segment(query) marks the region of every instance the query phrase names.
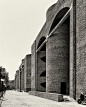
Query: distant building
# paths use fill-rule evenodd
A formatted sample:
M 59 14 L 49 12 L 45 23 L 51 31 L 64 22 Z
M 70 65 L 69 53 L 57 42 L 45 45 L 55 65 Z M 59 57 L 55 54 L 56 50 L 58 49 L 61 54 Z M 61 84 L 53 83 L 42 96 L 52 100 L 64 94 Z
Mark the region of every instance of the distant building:
M 25 56 L 24 70 L 24 91 L 26 92 L 31 91 L 31 54 Z
M 9 80 L 8 86 L 9 84 L 9 89 L 11 90 L 15 89 L 15 81 L 13 80 Z
M 27 92 L 31 90 L 31 54 L 27 55 L 26 55 L 24 59 L 23 59 L 19 68 L 19 89 L 20 91 L 24 91 Z
M 15 90 L 19 91 L 19 70 L 17 70 L 15 76 L 15 82 L 14 80 L 15 84 Z
M 20 66 L 19 69 L 19 89 L 20 91 L 24 91 L 24 60 L 23 58 Z

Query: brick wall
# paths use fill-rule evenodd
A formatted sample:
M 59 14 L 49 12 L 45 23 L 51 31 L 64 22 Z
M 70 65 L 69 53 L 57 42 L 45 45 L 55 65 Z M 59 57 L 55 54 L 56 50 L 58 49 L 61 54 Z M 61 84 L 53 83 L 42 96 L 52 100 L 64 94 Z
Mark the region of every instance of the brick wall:
M 70 28 L 68 31 L 71 33 L 65 33 L 64 29 L 67 28 L 67 23 L 63 24 L 65 26 L 61 26 L 57 28 L 53 35 L 49 38 L 48 37 L 47 47 L 47 52 L 46 61 L 47 65 L 46 70 L 47 78 L 46 76 L 47 87 L 47 91 L 50 92 L 56 92 L 60 93 L 61 81 L 65 81 L 67 82 L 67 88 L 66 92 L 67 94 L 70 93 L 70 96 L 74 98 L 78 95 L 81 90 L 83 91 L 82 85 L 79 84 L 81 84 L 80 82 L 84 77 L 81 75 L 84 74 L 85 74 L 85 60 L 84 62 L 85 56 L 85 48 L 82 47 L 85 47 L 85 9 L 85 4 L 86 4 L 85 0 L 62 0 L 58 0 L 58 2 L 52 6 L 47 10 L 46 17 L 46 21 L 43 27 L 39 33 L 36 39 L 36 40 L 32 46 L 32 50 L 31 65 L 32 70 L 31 71 L 32 76 L 31 77 L 31 84 L 32 90 L 36 90 L 37 88 L 37 67 L 37 55 L 36 51 L 38 44 L 40 40 L 43 36 L 47 37 L 49 34 L 50 29 L 55 18 L 59 11 L 66 7 L 67 7 L 71 8 L 70 13 L 70 21 L 68 26 L 70 26 Z M 66 48 L 63 49 L 62 46 L 60 49 L 59 45 L 65 45 L 65 42 L 67 43 L 68 42 L 67 39 L 69 40 L 70 53 L 69 60 L 71 61 L 66 60 L 62 60 L 66 58 L 67 58 L 66 55 L 67 56 L 66 51 L 65 51 L 67 47 Z M 64 51 L 65 56 L 64 56 L 60 58 L 59 51 Z M 69 76 L 70 78 L 70 83 L 68 82 L 68 70 L 69 69 L 70 74 Z M 82 83 L 83 83 L 85 88 L 85 78 L 84 80 Z M 69 35 L 69 37 L 67 38 L 66 39 L 65 35 Z M 61 58 L 63 59 L 57 62 L 58 59 L 62 59 Z M 76 71 L 76 65 L 77 67 L 77 74 Z M 65 65 L 61 67 L 61 64 Z M 56 65 L 59 65 L 60 62 L 60 67 Z M 57 71 L 59 75 L 54 75 L 57 74 Z M 60 39 L 59 35 L 61 35 L 61 37 Z M 83 71 L 81 74 L 81 69 Z M 76 1 L 77 1 L 77 5 L 76 6 Z M 77 19 L 77 23 L 76 25 L 76 21 Z M 65 36 L 62 37 L 62 34 L 63 35 Z M 63 41 L 62 39 L 63 37 L 64 39 Z M 77 46 L 76 48 L 76 44 L 77 42 Z M 76 51 L 77 49 L 77 53 L 76 55 Z M 77 54 L 77 58 L 76 60 L 76 56 Z M 70 67 L 68 68 L 67 69 L 67 66 Z M 70 85 L 70 89 L 69 91 L 69 87 Z M 66 26 L 65 27 L 65 28 L 62 27 Z M 68 64 L 69 61 L 69 65 L 66 64 Z M 40 65 L 42 64 L 40 63 L 39 63 Z M 77 34 L 77 38 L 76 36 Z M 39 62 L 41 62 L 40 60 Z M 66 75 L 65 73 L 66 71 Z M 80 78 L 81 80 L 79 80 Z M 84 61 L 81 61 L 82 60 Z M 59 78 L 60 77 L 62 78 Z M 57 79 L 58 78 L 60 79 Z M 67 44 L 66 45 L 67 46 Z
M 76 92 L 77 98 L 79 97 L 81 92 L 84 92 L 86 95 L 86 1 L 84 0 L 76 0 L 76 31 L 77 45 L 77 67 L 76 80 L 77 78 L 76 85 L 76 91 L 77 93 Z
M 31 54 L 32 52 L 31 57 L 31 89 L 32 91 L 36 91 L 37 87 L 36 85 L 37 81 L 36 76 L 37 75 L 36 70 L 36 42 L 35 40 L 31 48 Z
M 19 90 L 19 70 L 17 70 L 16 73 L 16 90 Z
M 69 94 L 69 17 L 59 28 L 55 30 L 53 34 L 49 38 L 47 42 L 46 57 L 46 72 L 47 76 L 46 74 L 47 78 L 46 76 L 47 81 L 46 79 L 47 85 L 47 92 L 56 92 L 60 94 L 61 92 L 61 82 L 66 82 L 66 94 Z
M 19 69 L 19 91 L 24 91 L 24 59 L 23 58 L 20 66 Z
M 23 92 L 24 88 L 24 62 L 25 60 L 23 58 L 21 65 L 21 89 Z
M 36 39 L 36 50 L 38 45 L 38 44 L 41 37 L 43 36 L 47 37 L 49 33 L 49 31 L 54 20 L 58 12 L 63 8 L 67 7 L 71 7 L 71 5 L 73 1 L 74 0 L 58 0 L 58 2 L 52 6 L 50 6 L 46 13 L 46 23 L 45 21 L 44 25 L 38 35 Z
M 26 91 L 30 91 L 31 89 L 31 55 L 29 54 L 30 55 L 26 55 L 25 59 L 24 68 L 24 78 L 25 76 L 24 81 L 24 90 Z

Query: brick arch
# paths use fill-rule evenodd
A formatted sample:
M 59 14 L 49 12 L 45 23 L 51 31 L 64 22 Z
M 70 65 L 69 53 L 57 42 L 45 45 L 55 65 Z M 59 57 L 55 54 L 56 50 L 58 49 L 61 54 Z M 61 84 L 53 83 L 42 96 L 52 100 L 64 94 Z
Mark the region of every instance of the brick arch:
M 68 11 L 70 8 L 69 7 L 65 7 L 61 9 L 56 15 L 57 16 L 55 16 L 50 28 L 49 33 L 53 30 L 60 21 Z

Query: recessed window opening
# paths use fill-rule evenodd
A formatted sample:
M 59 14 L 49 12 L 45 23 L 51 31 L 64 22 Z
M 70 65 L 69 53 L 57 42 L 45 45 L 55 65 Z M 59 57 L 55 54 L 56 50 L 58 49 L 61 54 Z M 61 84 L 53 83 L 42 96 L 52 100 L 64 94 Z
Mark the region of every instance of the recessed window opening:
M 46 71 L 45 71 L 43 72 L 42 72 L 40 76 L 43 77 L 47 76 L 46 75 Z
M 44 45 L 40 50 L 41 51 L 46 51 L 46 42 Z
M 56 16 L 51 26 L 49 33 L 52 31 L 61 20 L 68 11 L 69 9 L 69 7 L 65 7 L 67 8 L 63 8 Z
M 40 59 L 44 62 L 46 62 L 46 56 L 45 56 Z
M 45 88 L 46 88 L 46 82 L 42 83 L 41 82 L 41 86 Z

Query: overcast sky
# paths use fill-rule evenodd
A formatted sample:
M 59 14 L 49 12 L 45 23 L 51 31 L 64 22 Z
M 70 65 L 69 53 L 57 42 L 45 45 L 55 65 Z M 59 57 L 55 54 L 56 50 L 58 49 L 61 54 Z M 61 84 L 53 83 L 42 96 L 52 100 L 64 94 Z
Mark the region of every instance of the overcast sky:
M 21 61 L 25 56 L 26 55 L 31 53 L 31 46 L 36 37 L 41 29 L 46 19 L 46 12 L 49 7 L 53 4 L 57 2 L 57 0 L 0 0 L 0 66 L 5 67 L 9 74 L 10 79 L 14 79 L 14 75 L 17 69 L 19 69 L 19 64 L 20 66 Z

